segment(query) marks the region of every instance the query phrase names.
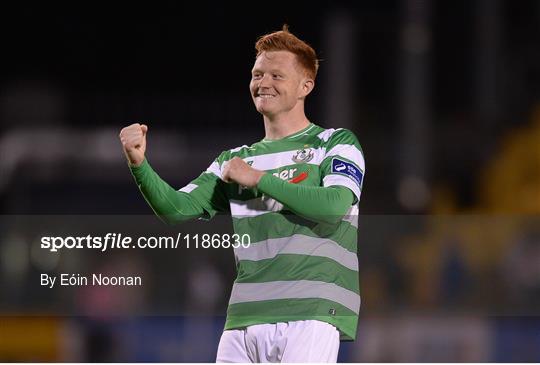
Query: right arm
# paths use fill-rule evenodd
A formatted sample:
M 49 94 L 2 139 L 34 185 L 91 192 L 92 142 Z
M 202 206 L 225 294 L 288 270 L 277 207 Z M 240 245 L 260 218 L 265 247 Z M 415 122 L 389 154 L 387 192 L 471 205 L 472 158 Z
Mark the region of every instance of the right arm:
M 226 209 L 226 201 L 223 195 L 220 184 L 223 183 L 220 178 L 210 171 L 205 172 L 187 186 L 177 191 L 159 177 L 145 158 L 147 126 L 136 123 L 124 128 L 120 133 L 120 139 L 131 171 L 139 188 L 145 199 L 157 215 L 167 223 L 172 224 L 200 217 L 210 218 L 218 211 Z
M 169 224 L 173 224 L 196 218 L 203 216 L 204 211 L 201 205 L 188 193 L 175 190 L 154 171 L 145 158 L 142 163 L 138 166 L 131 165 L 130 168 L 133 176 L 142 194 L 147 202 L 156 214 L 164 221 Z

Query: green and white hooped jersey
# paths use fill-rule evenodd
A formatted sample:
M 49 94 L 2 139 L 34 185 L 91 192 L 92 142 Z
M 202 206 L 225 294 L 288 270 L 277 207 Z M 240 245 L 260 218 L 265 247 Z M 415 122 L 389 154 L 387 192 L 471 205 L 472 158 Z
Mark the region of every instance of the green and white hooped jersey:
M 206 218 L 210 218 L 218 212 L 231 212 L 235 233 L 249 235 L 251 244 L 248 248 L 242 247 L 235 249 L 235 257 L 237 261 L 237 277 L 233 286 L 228 308 L 225 329 L 240 328 L 255 324 L 314 319 L 334 324 L 340 331 L 342 340 L 355 339 L 360 302 L 357 250 L 358 202 L 360 197 L 365 169 L 363 154 L 358 140 L 351 131 L 344 129 L 326 129 L 311 123 L 307 128 L 293 135 L 276 141 L 263 140 L 250 146 L 243 146 L 223 152 L 201 175 L 181 190 L 188 193 L 198 201 L 204 209 Z M 226 184 L 221 179 L 224 164 L 235 156 L 240 157 L 254 168 L 266 171 L 292 183 L 314 186 L 345 186 L 354 193 L 355 201 L 342 221 L 335 225 L 313 222 L 294 215 L 279 202 L 253 189 L 242 188 L 236 184 Z

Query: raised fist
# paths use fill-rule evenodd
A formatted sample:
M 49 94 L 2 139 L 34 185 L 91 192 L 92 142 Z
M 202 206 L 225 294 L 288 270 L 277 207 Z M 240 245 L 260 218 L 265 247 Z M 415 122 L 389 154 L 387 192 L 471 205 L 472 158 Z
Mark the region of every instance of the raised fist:
M 134 123 L 122 129 L 119 135 L 125 155 L 131 165 L 136 166 L 140 166 L 143 161 L 145 157 L 146 143 L 146 135 L 149 128 L 144 124 Z

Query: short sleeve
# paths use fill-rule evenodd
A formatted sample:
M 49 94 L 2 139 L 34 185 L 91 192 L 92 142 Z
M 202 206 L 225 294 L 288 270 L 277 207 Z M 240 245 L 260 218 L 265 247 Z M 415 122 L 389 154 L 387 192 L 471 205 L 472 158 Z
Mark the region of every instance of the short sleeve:
M 359 202 L 365 173 L 365 162 L 363 152 L 359 142 L 354 133 L 346 129 L 340 129 L 333 133 L 325 145 L 325 153 L 324 158 L 321 164 L 321 182 L 322 186 L 343 186 L 349 188 L 355 196 L 355 202 Z

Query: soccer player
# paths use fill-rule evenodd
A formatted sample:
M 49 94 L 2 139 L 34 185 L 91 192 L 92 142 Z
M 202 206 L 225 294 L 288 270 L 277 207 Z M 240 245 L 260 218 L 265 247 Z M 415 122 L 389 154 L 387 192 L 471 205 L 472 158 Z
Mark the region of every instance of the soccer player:
M 314 88 L 318 62 L 315 51 L 307 44 L 289 32 L 286 26 L 282 30 L 260 37 L 255 46 L 257 52 L 249 87 L 255 107 L 263 117 L 265 138 L 258 142 L 227 150 L 220 154 L 202 174 L 183 188 L 175 190 L 159 177 L 145 158 L 147 125 L 133 124 L 121 130 L 120 137 L 132 173 L 143 195 L 156 214 L 169 223 L 176 223 L 195 218 L 209 219 L 219 212 L 231 212 L 235 233 L 250 235 L 251 246 L 235 248 L 238 273 L 231 292 L 225 327 L 217 351 L 217 362 L 336 362 L 340 340 L 355 340 L 360 303 L 357 251 L 357 229 L 358 207 L 365 169 L 362 150 L 355 135 L 347 129 L 325 129 L 309 121 L 304 112 L 305 99 Z

